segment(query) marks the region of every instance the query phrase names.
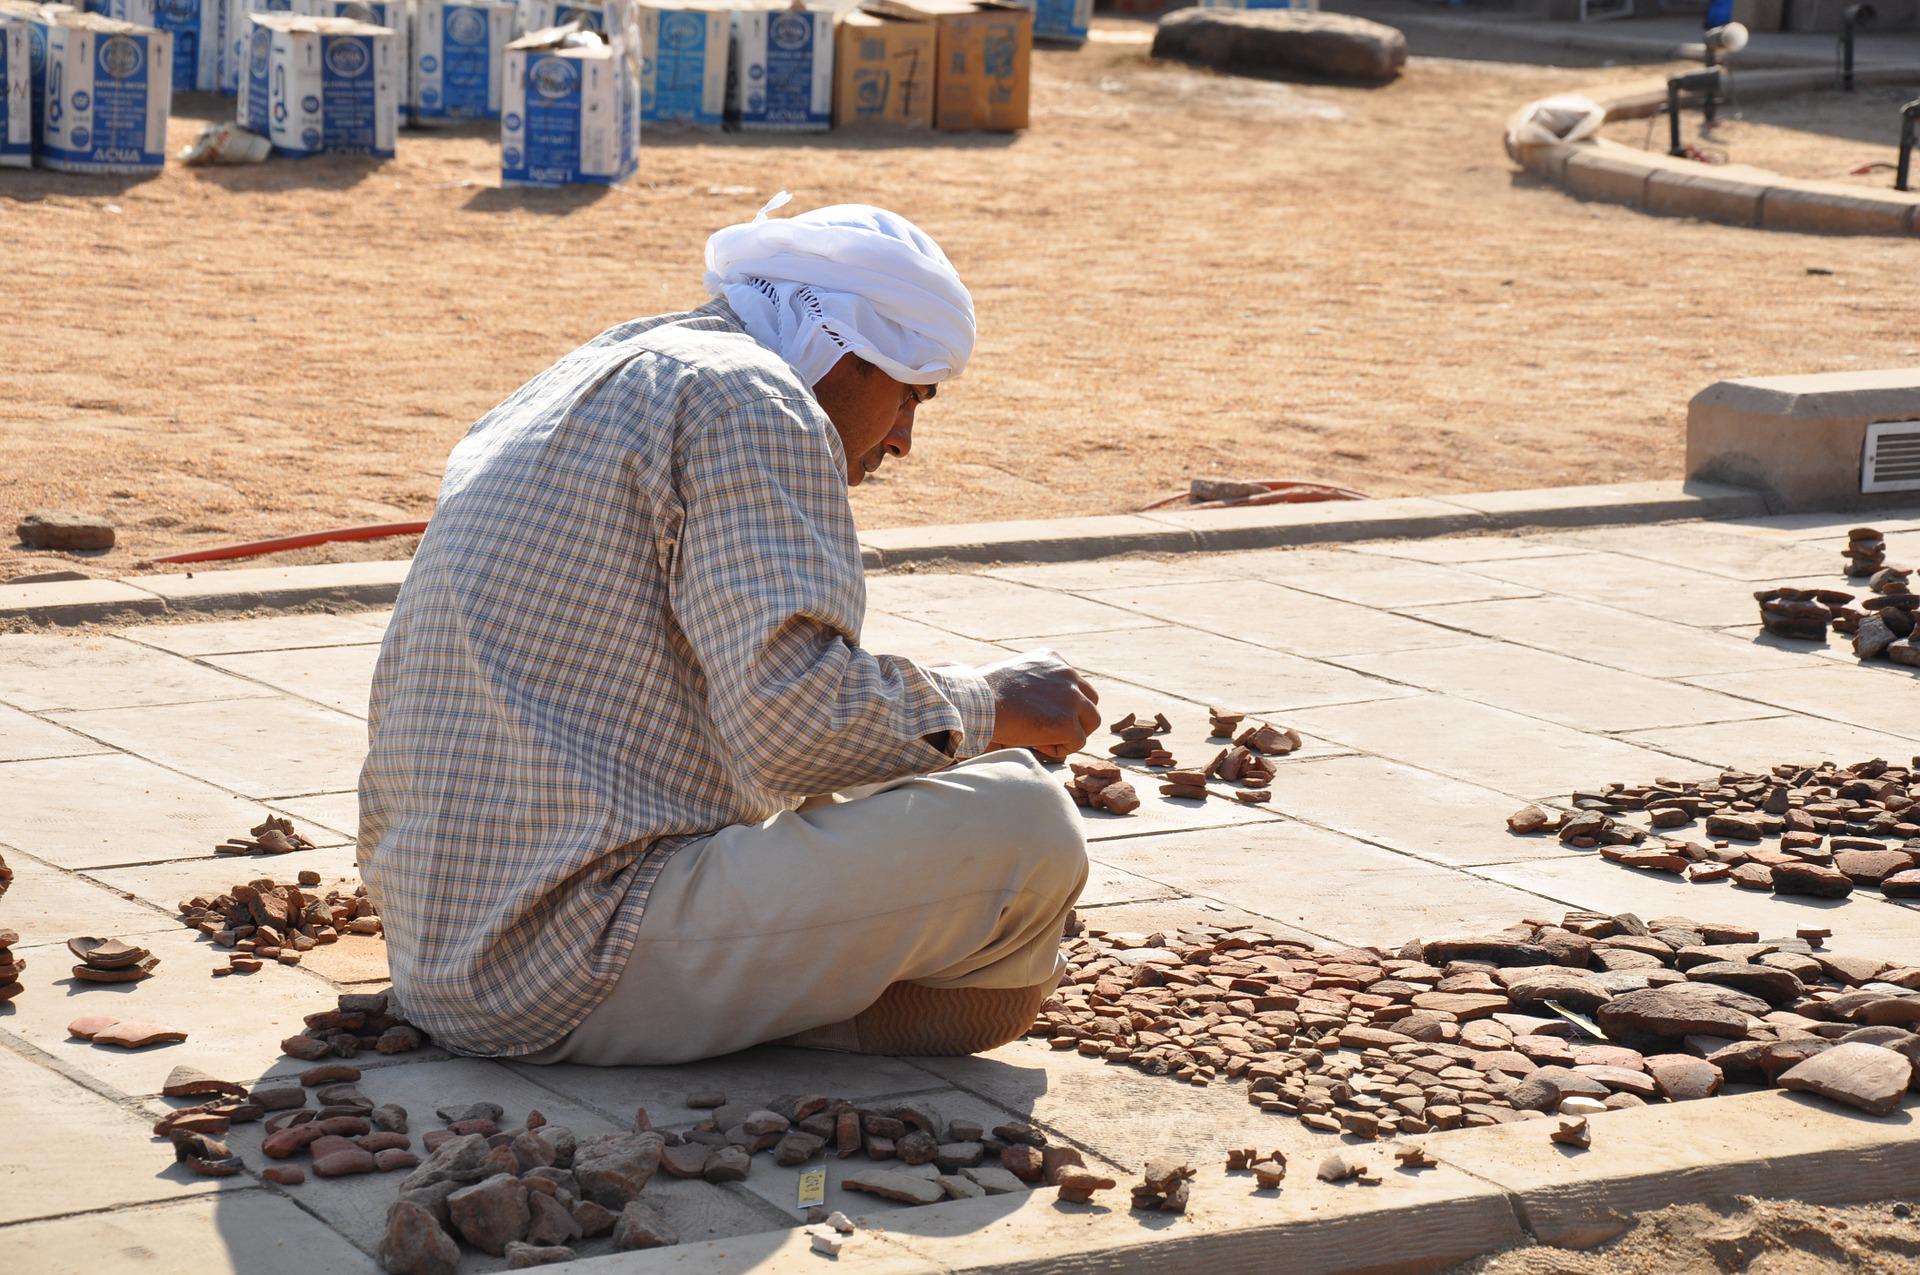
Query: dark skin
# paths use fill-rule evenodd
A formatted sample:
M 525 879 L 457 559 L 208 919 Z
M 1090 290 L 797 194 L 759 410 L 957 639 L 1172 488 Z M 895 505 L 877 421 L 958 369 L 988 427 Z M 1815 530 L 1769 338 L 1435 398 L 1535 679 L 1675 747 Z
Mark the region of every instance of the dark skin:
M 1025 747 L 1050 760 L 1059 761 L 1081 748 L 1099 724 L 1098 695 L 1082 676 L 1053 651 L 1044 648 L 1012 656 L 976 670 L 987 682 L 995 694 L 996 716 L 993 747 Z M 935 396 L 936 386 L 904 384 L 853 354 L 842 357 L 814 386 L 814 395 L 840 436 L 847 459 L 848 486 L 857 486 L 889 459 L 906 457 L 911 451 L 915 409 Z

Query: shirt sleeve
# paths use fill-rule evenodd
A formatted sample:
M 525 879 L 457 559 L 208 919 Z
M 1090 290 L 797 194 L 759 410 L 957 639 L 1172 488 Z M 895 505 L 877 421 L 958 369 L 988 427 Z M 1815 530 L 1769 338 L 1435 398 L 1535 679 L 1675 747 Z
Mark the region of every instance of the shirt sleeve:
M 802 798 L 932 770 L 986 750 L 994 728 L 994 698 L 983 678 L 964 670 L 924 668 L 905 658 L 871 655 L 855 642 L 865 610 L 864 575 L 848 502 L 838 437 L 813 405 L 767 398 L 691 424 L 678 452 L 676 488 L 681 504 L 680 538 L 672 574 L 672 610 L 705 680 L 706 707 L 722 743 L 749 781 L 778 796 Z M 928 741 L 944 735 L 944 749 Z

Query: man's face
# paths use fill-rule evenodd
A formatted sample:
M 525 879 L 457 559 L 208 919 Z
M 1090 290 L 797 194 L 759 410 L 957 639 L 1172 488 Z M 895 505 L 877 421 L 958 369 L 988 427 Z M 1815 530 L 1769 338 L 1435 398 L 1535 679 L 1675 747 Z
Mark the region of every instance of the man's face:
M 815 396 L 841 437 L 847 460 L 849 486 L 857 486 L 889 457 L 904 457 L 910 452 L 916 406 L 934 397 L 935 386 L 903 384 L 851 354 L 842 358 L 814 387 Z

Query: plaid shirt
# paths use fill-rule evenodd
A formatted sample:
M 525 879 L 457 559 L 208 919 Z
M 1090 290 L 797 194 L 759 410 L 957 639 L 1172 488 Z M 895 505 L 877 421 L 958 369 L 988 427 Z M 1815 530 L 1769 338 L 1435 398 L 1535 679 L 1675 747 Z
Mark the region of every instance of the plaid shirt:
M 696 310 L 618 326 L 564 357 L 480 420 L 451 454 L 436 511 L 401 592 L 374 676 L 361 796 L 359 866 L 383 916 L 394 988 L 408 1018 L 460 1051 L 514 1056 L 557 1043 L 611 991 L 635 942 L 651 884 L 675 848 L 727 826 L 762 821 L 810 796 L 937 769 L 986 749 L 995 722 L 991 689 L 972 673 L 932 670 L 858 647 L 866 595 L 838 433 L 787 364 L 749 337 L 723 301 Z

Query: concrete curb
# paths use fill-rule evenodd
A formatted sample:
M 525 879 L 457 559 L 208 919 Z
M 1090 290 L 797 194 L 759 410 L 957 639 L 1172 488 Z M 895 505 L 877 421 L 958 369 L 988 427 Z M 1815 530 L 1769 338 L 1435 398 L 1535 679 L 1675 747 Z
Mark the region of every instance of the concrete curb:
M 1625 484 L 1199 511 L 1164 510 L 1141 514 L 875 530 L 861 538 L 863 564 L 870 570 L 943 562 L 971 564 L 1078 561 L 1133 553 L 1217 551 L 1429 537 L 1536 527 L 1565 527 L 1764 515 L 1769 510 L 1762 494 L 1745 488 L 1699 482 L 1647 482 Z M 213 616 L 253 610 L 281 610 L 330 601 L 382 606 L 393 602 L 407 573 L 408 559 L 337 564 L 130 576 L 117 579 L 0 586 L 0 620 L 52 626 L 115 622 L 168 616 Z
M 1748 165 L 1711 166 L 1597 139 L 1519 148 L 1514 158 L 1524 169 L 1580 197 L 1634 207 L 1650 213 L 1801 233 L 1920 236 L 1920 193 L 1790 178 Z M 1665 81 L 1649 79 L 1588 93 L 1606 111 L 1608 120 L 1645 118 L 1665 108 Z M 1744 71 L 1734 80 L 1738 92 L 1748 101 L 1783 96 L 1830 84 L 1831 70 Z M 1863 85 L 1908 83 L 1920 77 L 1920 65 L 1864 68 L 1855 77 Z
M 1386 1181 L 1378 1187 L 1318 1183 L 1312 1163 L 1294 1163 L 1279 1192 L 1256 1192 L 1246 1175 L 1228 1176 L 1215 1164 L 1199 1165 L 1189 1214 L 1179 1218 L 1129 1212 L 1123 1182 L 1101 1206 L 1062 1205 L 1050 1190 L 869 1214 L 835 1266 L 871 1275 L 965 1272 L 971 1275 L 1029 1275 L 1066 1269 L 1084 1275 L 1152 1270 L 1158 1275 L 1353 1275 L 1436 1271 L 1529 1241 L 1583 1247 L 1612 1238 L 1630 1226 L 1632 1214 L 1675 1203 L 1727 1202 L 1743 1194 L 1833 1204 L 1905 1194 L 1920 1166 L 1920 1098 L 1881 1121 L 1776 1090 L 1605 1113 L 1591 1118 L 1593 1149 L 1577 1153 L 1549 1142 L 1550 1119 L 1418 1137 L 1441 1165 L 1417 1174 L 1393 1166 L 1390 1144 L 1360 1145 L 1347 1153 L 1376 1165 Z M 748 1269 L 773 1275 L 819 1269 L 802 1231 L 788 1231 L 596 1259 L 595 1268 L 630 1275 Z M 1247 1143 L 1263 1141 L 1250 1125 Z
M 1703 61 L 1704 47 L 1700 41 L 1673 41 L 1663 38 L 1611 32 L 1575 22 L 1531 22 L 1486 20 L 1394 11 L 1383 12 L 1334 6 L 1334 10 L 1374 19 L 1399 28 L 1410 37 L 1421 34 L 1464 36 L 1536 46 L 1543 50 L 1559 50 L 1611 56 L 1624 62 Z M 1738 55 L 1741 67 L 1759 69 L 1824 68 L 1824 81 L 1833 80 L 1833 53 L 1803 53 L 1750 48 Z M 1409 45 L 1413 56 L 1421 56 L 1421 49 Z

